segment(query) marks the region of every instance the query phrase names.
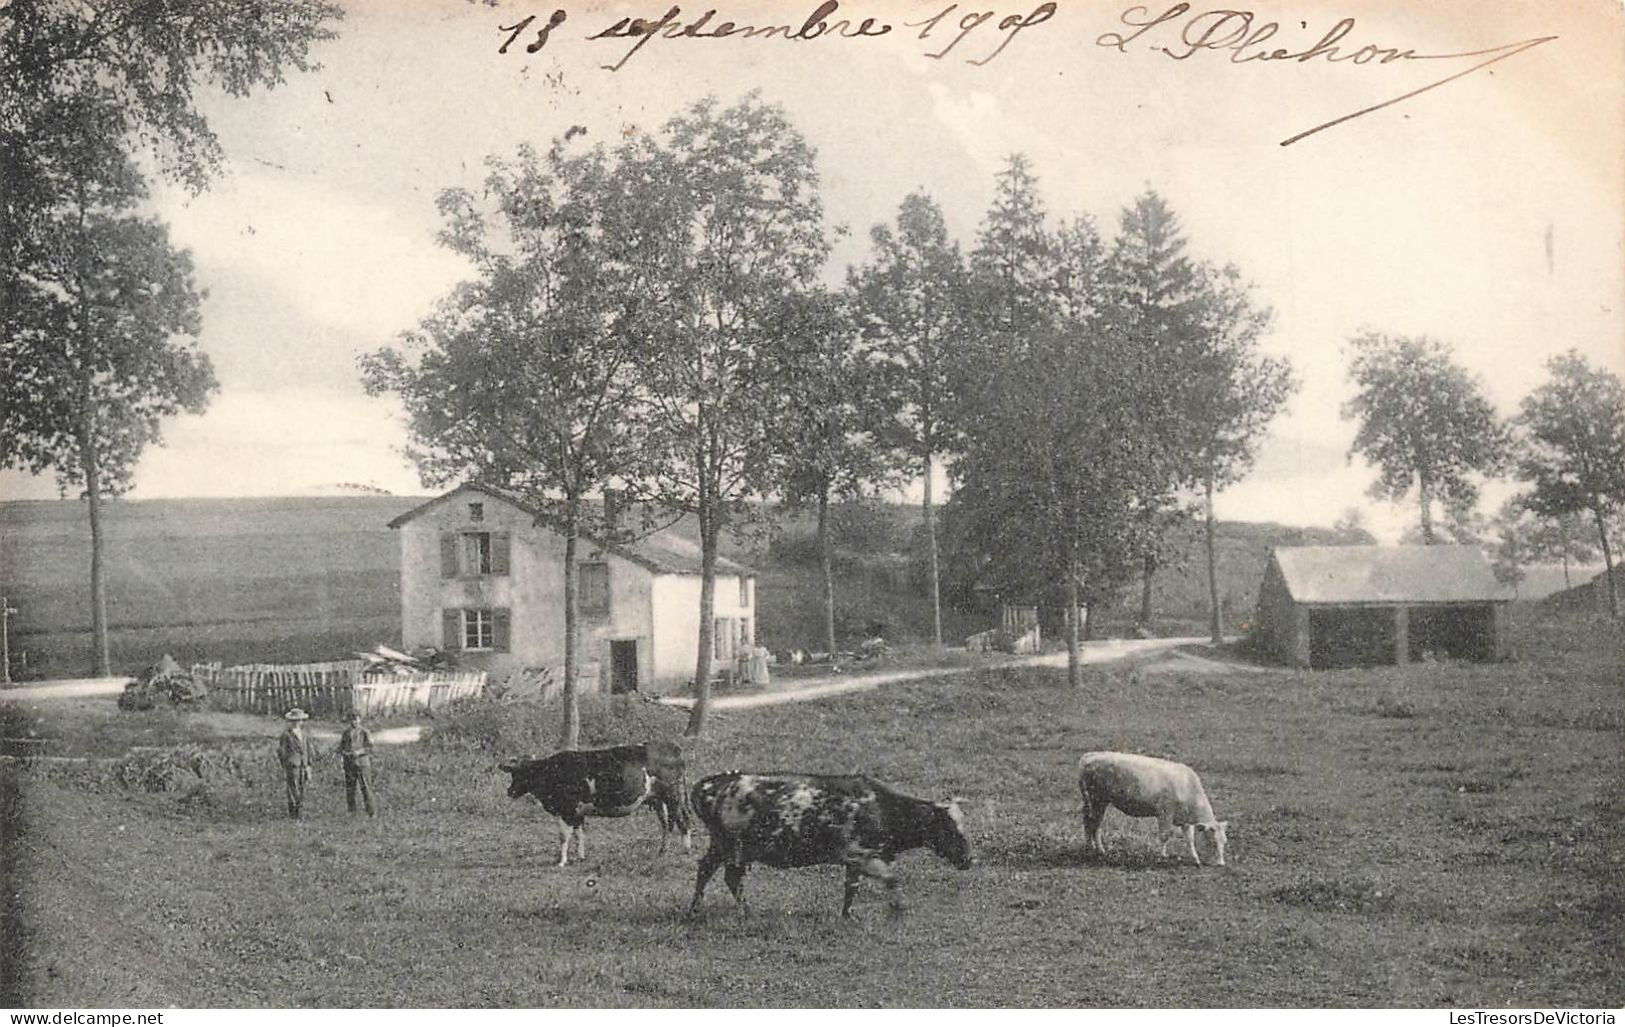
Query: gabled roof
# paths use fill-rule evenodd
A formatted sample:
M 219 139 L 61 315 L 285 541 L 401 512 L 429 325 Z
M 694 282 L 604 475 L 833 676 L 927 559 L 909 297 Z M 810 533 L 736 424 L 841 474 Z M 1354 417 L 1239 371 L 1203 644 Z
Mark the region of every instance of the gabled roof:
M 1484 553 L 1474 546 L 1365 546 L 1278 547 L 1272 554 L 1293 600 L 1302 603 L 1437 603 L 1510 601 L 1510 592 L 1497 581 Z
M 610 542 L 584 534 L 580 536 L 587 543 L 605 552 L 619 556 L 658 574 L 700 575 L 703 571 L 700 545 L 667 528 L 627 543 Z M 556 528 L 557 520 L 509 491 L 481 483 L 468 483 L 428 501 L 394 518 L 388 525 L 392 529 L 399 528 L 441 503 L 467 492 L 478 492 L 514 506 L 530 514 L 540 523 Z M 749 575 L 753 573 L 750 568 L 719 555 L 716 561 L 716 573 L 727 575 Z

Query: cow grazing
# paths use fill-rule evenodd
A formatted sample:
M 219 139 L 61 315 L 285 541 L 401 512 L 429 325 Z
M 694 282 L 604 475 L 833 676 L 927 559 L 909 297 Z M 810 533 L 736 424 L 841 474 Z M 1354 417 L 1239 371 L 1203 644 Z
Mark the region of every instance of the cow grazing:
M 846 868 L 842 915 L 849 918 L 860 878 L 869 875 L 885 882 L 894 914 L 900 910 L 892 862 L 904 851 L 926 846 L 960 869 L 970 868 L 973 862 L 957 801 L 932 802 L 906 797 L 866 777 L 732 773 L 707 776 L 696 784 L 690 796 L 695 813 L 710 833 L 710 845 L 699 864 L 691 911 L 698 911 L 707 884 L 718 868 L 726 865 L 725 880 L 738 905 L 744 906 L 743 883 L 748 865 L 754 861 L 779 868 L 838 863 Z
M 558 866 L 566 865 L 571 835 L 577 839 L 578 858 L 585 858 L 585 818 L 590 817 L 626 817 L 645 804 L 654 810 L 661 825 L 661 852 L 665 851 L 669 832 L 682 831 L 685 848 L 691 847 L 690 823 L 684 800 L 683 761 L 681 751 L 674 743 L 656 742 L 591 750 L 563 751 L 544 758 L 506 761 L 500 768 L 512 775 L 507 794 L 513 799 L 529 794 L 560 822 L 561 844 Z
M 1114 806 L 1130 817 L 1157 817 L 1163 854 L 1166 858 L 1171 828 L 1181 828 L 1192 860 L 1201 865 L 1195 844 L 1195 833 L 1199 830 L 1211 839 L 1219 866 L 1225 866 L 1226 822 L 1216 820 L 1200 779 L 1190 767 L 1177 762 L 1134 754 L 1111 752 L 1089 752 L 1079 760 L 1079 779 L 1088 846 L 1105 856 L 1100 827 L 1107 808 Z

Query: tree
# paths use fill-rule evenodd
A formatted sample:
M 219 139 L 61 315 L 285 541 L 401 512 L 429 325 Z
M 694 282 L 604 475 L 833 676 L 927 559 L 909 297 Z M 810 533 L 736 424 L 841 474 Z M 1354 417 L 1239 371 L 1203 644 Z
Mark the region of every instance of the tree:
M 1367 528 L 1364 511 L 1358 507 L 1352 506 L 1344 509 L 1331 528 L 1336 537 L 1336 545 L 1369 545 L 1377 541 Z
M 1549 381 L 1524 398 L 1516 422 L 1523 435 L 1523 451 L 1518 462 L 1518 476 L 1533 485 L 1526 501 L 1531 509 L 1547 518 L 1590 512 L 1604 559 L 1611 616 L 1619 618 L 1618 584 L 1615 580 L 1609 522 L 1625 505 L 1625 385 L 1607 369 L 1593 368 L 1577 351 L 1571 350 L 1548 361 Z
M 197 317 L 188 261 L 169 247 L 162 225 L 132 214 L 145 189 L 123 149 L 134 142 L 150 147 L 164 170 L 198 192 L 221 161 L 219 145 L 193 101 L 196 87 L 212 82 L 234 96 L 281 82 L 286 68 L 310 69 L 309 48 L 334 35 L 327 25 L 341 16 L 336 6 L 316 0 L 109 0 L 93 5 L 65 0 L 17 0 L 0 6 L 0 266 L 0 373 L 6 410 L 0 462 L 39 473 L 54 468 L 62 485 L 84 485 L 92 536 L 92 612 L 98 673 L 109 670 L 100 518 L 102 497 L 124 491 L 140 449 L 159 438 L 158 420 L 181 409 L 200 411 L 215 382 L 206 359 L 188 345 L 167 343 L 168 334 L 195 335 Z
M 101 517 L 103 498 L 125 493 L 144 447 L 161 441 L 161 420 L 184 410 L 200 414 L 216 385 L 210 360 L 195 345 L 201 325 L 190 257 L 170 244 L 165 225 L 138 213 L 147 187 L 94 107 L 71 100 L 54 103 L 56 117 L 34 158 L 36 181 L 47 183 L 57 202 L 30 212 L 38 231 L 13 249 L 9 283 L 0 312 L 0 350 L 4 366 L 0 411 L 0 465 L 41 473 L 54 468 L 61 488 L 80 487 L 87 501 L 91 534 L 91 595 L 96 674 L 111 673 Z
M 648 285 L 640 329 L 653 344 L 641 371 L 649 403 L 650 453 L 656 462 L 648 496 L 664 507 L 696 515 L 699 526 L 702 572 L 695 698 L 686 734 L 701 735 L 709 707 L 716 561 L 721 531 L 758 515 L 747 501 L 782 481 L 781 395 L 789 383 L 782 341 L 771 329 L 773 313 L 784 299 L 810 289 L 827 253 L 813 150 L 781 111 L 753 94 L 725 109 L 712 97 L 691 106 L 668 121 L 660 138 L 640 135 L 625 148 L 625 161 L 634 167 L 647 217 L 638 227 L 637 252 Z
M 1197 350 L 1196 319 L 1200 281 L 1197 267 L 1185 256 L 1186 242 L 1176 215 L 1155 191 L 1147 191 L 1121 212 L 1119 233 L 1103 272 L 1110 320 L 1125 342 L 1125 357 L 1134 362 L 1148 387 L 1143 396 L 1152 403 L 1142 411 L 1145 426 L 1173 440 L 1190 408 L 1181 395 L 1191 382 L 1192 362 Z M 1186 519 L 1175 492 L 1196 478 L 1195 465 L 1185 444 L 1149 451 L 1146 457 L 1161 464 L 1161 473 L 1142 475 L 1143 491 L 1134 498 L 1141 525 L 1140 579 L 1141 597 L 1138 622 L 1142 630 L 1150 629 L 1153 575 L 1169 554 L 1169 529 Z
M 953 439 L 949 417 L 955 363 L 964 340 L 965 271 L 958 249 L 948 240 L 945 222 L 936 203 L 920 192 L 904 198 L 894 228 L 878 224 L 870 231 L 874 254 L 869 264 L 848 271 L 848 289 L 851 305 L 870 354 L 877 394 L 875 408 L 888 416 L 879 428 L 881 440 L 918 463 L 923 483 L 922 516 L 928 549 L 927 571 L 932 610 L 933 644 L 942 645 L 940 563 L 934 501 L 934 467 L 939 456 L 951 449 Z
M 1139 477 L 1155 466 L 1142 451 L 1151 439 L 1135 425 L 1136 383 L 1111 336 L 1074 330 L 1026 337 L 1010 346 L 977 395 L 986 402 L 966 410 L 964 449 L 956 465 L 957 486 L 952 501 L 956 529 L 968 539 L 983 580 L 1005 597 L 1060 604 L 1067 610 L 1068 678 L 1074 687 L 1081 686 L 1079 605 L 1104 599 L 1128 581 L 1142 545 L 1142 524 L 1134 512 L 1133 498 L 1143 488 Z
M 1257 305 L 1236 268 L 1193 263 L 1185 254 L 1186 243 L 1176 214 L 1155 191 L 1147 191 L 1121 214 L 1121 230 L 1103 275 L 1109 290 L 1112 317 L 1131 345 L 1128 350 L 1145 381 L 1142 423 L 1168 444 L 1149 449 L 1146 457 L 1163 465 L 1157 473 L 1142 476 L 1148 491 L 1135 498 L 1143 526 L 1141 625 L 1148 628 L 1151 617 L 1151 579 L 1169 549 L 1169 529 L 1185 521 L 1177 494 L 1195 485 L 1202 488 L 1212 639 L 1222 641 L 1216 567 L 1214 493 L 1239 480 L 1252 464 L 1258 442 L 1295 387 L 1288 363 L 1259 353 L 1258 341 L 1272 323 L 1272 311 Z
M 1351 341 L 1350 378 L 1359 391 L 1342 409 L 1343 418 L 1357 420 L 1359 426 L 1348 456 L 1360 455 L 1377 468 L 1378 478 L 1370 489 L 1374 497 L 1401 501 L 1415 489 L 1418 501 L 1423 544 L 1435 543 L 1433 504 L 1470 509 L 1477 501 L 1478 487 L 1473 477 L 1499 474 L 1509 454 L 1509 437 L 1475 379 L 1453 361 L 1449 347 L 1426 337 L 1394 337 L 1367 331 Z
M 1190 394 L 1187 409 L 1192 453 L 1204 491 L 1204 533 L 1210 605 L 1210 638 L 1216 644 L 1223 641 L 1216 564 L 1215 492 L 1240 480 L 1252 466 L 1258 443 L 1298 385 L 1288 362 L 1259 353 L 1256 342 L 1272 321 L 1271 311 L 1256 306 L 1234 266 L 1216 270 L 1204 266 L 1198 311 L 1198 343 L 1191 375 L 1186 381 Z
M 1584 536 L 1585 529 L 1580 517 L 1573 513 L 1554 516 L 1542 516 L 1528 510 L 1530 516 L 1527 522 L 1521 525 L 1530 562 L 1553 561 L 1560 563 L 1563 569 L 1565 590 L 1573 587 L 1570 572 L 1571 564 L 1582 564 L 1595 560 L 1600 554 L 1596 545 Z
M 835 611 L 831 502 L 834 497 L 857 498 L 869 484 L 886 481 L 892 474 L 892 461 L 875 436 L 875 413 L 884 409 L 873 401 L 875 369 L 855 342 L 852 320 L 834 295 L 812 291 L 788 297 L 778 310 L 770 329 L 784 341 L 786 366 L 792 386 L 786 391 L 783 413 L 787 421 L 777 435 L 784 444 L 785 498 L 793 504 L 812 502 L 817 512 L 817 534 L 823 582 L 825 651 L 836 652 Z
M 62 158 L 52 144 L 63 142 L 63 128 L 92 125 L 101 138 L 149 147 L 165 172 L 199 193 L 222 161 L 221 147 L 194 101 L 199 87 L 212 84 L 237 97 L 282 83 L 287 69 L 315 70 L 308 54 L 316 44 L 336 37 L 329 24 L 343 17 L 339 8 L 322 0 L 104 0 L 93 5 L 66 0 L 15 0 L 0 7 L 0 182 L 0 290 L 11 291 L 29 260 L 28 252 L 50 228 L 53 211 L 69 200 L 56 166 Z M 20 302 L 0 294 L 0 308 Z M 68 106 L 77 113 L 65 122 L 61 115 Z
M 114 139 L 138 139 L 157 153 L 165 170 L 197 192 L 206 186 L 223 157 L 218 141 L 194 102 L 199 86 L 214 85 L 235 97 L 247 96 L 255 87 L 283 84 L 287 70 L 309 71 L 320 67 L 309 58 L 314 45 L 337 37 L 330 25 L 344 17 L 340 7 L 324 0 L 102 0 L 94 5 L 66 0 L 14 0 L 0 9 L 0 153 L 9 193 L 25 203 L 36 182 L 29 138 L 53 103 L 70 96 L 96 110 Z
M 611 535 L 619 525 L 595 523 L 587 498 L 638 474 L 639 341 L 629 313 L 644 285 L 620 248 L 627 235 L 620 218 L 632 207 L 627 184 L 602 149 L 571 158 L 558 142 L 543 156 L 524 146 L 512 161 L 490 159 L 482 199 L 463 189 L 447 189 L 439 195 L 443 245 L 470 261 L 478 277 L 457 287 L 397 348 L 384 348 L 362 359 L 367 391 L 400 395 L 417 449 L 412 453 L 427 485 L 441 486 L 468 479 L 502 486 L 519 494 L 563 535 L 564 658 L 560 747 L 571 750 L 579 742 L 577 553 L 584 530 Z

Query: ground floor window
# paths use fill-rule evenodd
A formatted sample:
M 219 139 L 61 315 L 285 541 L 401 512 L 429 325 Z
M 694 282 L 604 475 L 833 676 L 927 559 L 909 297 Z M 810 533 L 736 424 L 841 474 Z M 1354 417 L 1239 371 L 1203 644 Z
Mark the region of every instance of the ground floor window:
M 509 651 L 511 642 L 509 611 L 505 608 L 461 608 L 445 610 L 443 614 L 443 639 L 445 648 L 469 651 Z
M 725 617 L 718 617 L 714 620 L 713 643 L 713 659 L 720 660 L 732 659 L 737 643 L 737 634 L 739 623 L 735 618 Z

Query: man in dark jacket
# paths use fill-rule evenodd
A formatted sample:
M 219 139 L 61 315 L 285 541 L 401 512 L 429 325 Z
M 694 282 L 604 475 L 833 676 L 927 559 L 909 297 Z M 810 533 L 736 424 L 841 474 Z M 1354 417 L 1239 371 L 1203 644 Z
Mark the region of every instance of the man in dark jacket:
M 342 756 L 348 809 L 353 815 L 357 808 L 356 797 L 358 788 L 368 817 L 375 815 L 369 780 L 371 745 L 370 735 L 363 726 L 359 712 L 350 712 L 348 719 L 348 729 L 342 734 L 339 744 L 339 752 Z
M 308 715 L 301 709 L 296 707 L 286 711 L 285 718 L 289 723 L 287 729 L 280 735 L 278 743 L 278 758 L 284 770 L 286 784 L 288 811 L 291 818 L 299 819 L 305 788 L 310 776 L 311 751 L 302 726 Z

